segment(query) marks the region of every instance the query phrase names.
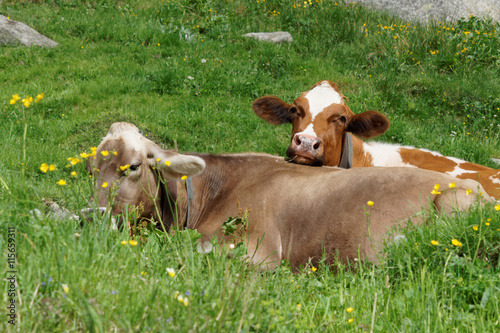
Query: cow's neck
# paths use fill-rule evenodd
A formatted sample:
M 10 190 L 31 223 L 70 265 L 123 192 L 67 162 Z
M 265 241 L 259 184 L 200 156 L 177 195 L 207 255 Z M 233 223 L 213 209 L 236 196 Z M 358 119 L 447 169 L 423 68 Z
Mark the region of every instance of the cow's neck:
M 353 135 L 352 136 L 352 143 L 353 155 L 352 166 L 355 167 L 369 167 L 373 166 L 373 158 L 369 152 L 365 150 L 365 142 Z

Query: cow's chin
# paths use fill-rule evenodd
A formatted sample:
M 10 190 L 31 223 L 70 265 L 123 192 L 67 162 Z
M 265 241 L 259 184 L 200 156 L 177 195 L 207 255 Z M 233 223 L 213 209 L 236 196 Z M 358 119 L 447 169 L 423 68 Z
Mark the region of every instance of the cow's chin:
M 287 155 L 291 160 L 294 163 L 311 166 L 322 166 L 323 164 L 323 158 L 309 156 L 309 155 L 298 153 L 292 153 Z

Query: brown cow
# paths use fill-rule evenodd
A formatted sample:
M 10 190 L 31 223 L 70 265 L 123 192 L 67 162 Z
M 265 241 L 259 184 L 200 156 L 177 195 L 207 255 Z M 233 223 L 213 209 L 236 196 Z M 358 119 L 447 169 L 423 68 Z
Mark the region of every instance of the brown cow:
M 452 157 L 444 156 L 440 153 L 418 148 L 377 142 L 365 142 L 353 135 L 352 140 L 352 153 L 346 147 L 346 137 L 348 132 L 365 139 L 374 137 L 384 133 L 389 127 L 389 121 L 384 115 L 375 111 L 368 111 L 358 114 L 354 114 L 347 105 L 344 97 L 335 84 L 329 81 L 320 81 L 314 85 L 312 89 L 303 93 L 291 105 L 274 96 L 266 96 L 256 99 L 253 104 L 254 111 L 259 117 L 272 124 L 277 125 L 287 123 L 292 123 L 292 136 L 291 143 L 286 153 L 296 163 L 308 165 L 345 166 L 340 164 L 342 156 L 351 153 L 352 157 L 352 167 L 369 167 L 373 166 L 392 167 L 412 167 L 436 171 L 448 174 L 461 179 L 472 179 L 480 182 L 487 193 L 500 200 L 500 171 Z
M 96 197 L 101 207 L 109 205 L 109 198 L 116 196 L 111 208 L 113 215 L 119 214 L 131 207 L 139 207 L 141 217 L 161 221 L 166 229 L 178 223 L 182 229 L 185 224 L 203 234 L 201 242 L 205 245 L 211 237 L 218 235 L 220 240 L 231 241 L 221 233 L 221 227 L 228 217 L 237 217 L 243 209 L 249 212 L 246 239 L 251 261 L 257 263 L 264 261 L 269 268 L 288 258 L 293 268 L 307 263 L 311 257 L 314 263 L 326 252 L 330 261 L 336 252 L 343 259 L 353 260 L 359 256 L 374 259 L 383 239 L 387 237 L 391 227 L 406 223 L 410 217 L 413 223 L 420 223 L 423 219 L 422 211 L 432 202 L 439 211 L 451 212 L 454 206 L 464 210 L 473 203 L 481 188 L 477 182 L 470 180 L 457 180 L 450 176 L 430 171 L 404 168 L 362 168 L 347 170 L 327 167 L 319 168 L 312 174 L 309 167 L 286 162 L 280 157 L 262 154 L 209 155 L 205 154 L 185 155 L 163 149 L 143 136 L 134 125 L 126 123 L 114 123 L 98 147 L 95 157 L 89 158 L 87 165 L 94 174 L 96 181 Z M 185 176 L 192 177 L 192 198 L 188 199 L 187 182 L 181 179 Z M 436 184 L 440 184 L 439 193 L 431 194 Z M 447 185 L 452 182 L 457 184 L 452 190 Z M 367 206 L 367 201 L 374 201 L 373 206 Z M 492 200 L 485 193 L 483 200 Z

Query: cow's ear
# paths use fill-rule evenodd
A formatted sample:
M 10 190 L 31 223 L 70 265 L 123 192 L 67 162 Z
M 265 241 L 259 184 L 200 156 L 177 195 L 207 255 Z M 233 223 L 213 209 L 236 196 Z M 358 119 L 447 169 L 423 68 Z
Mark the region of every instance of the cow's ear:
M 177 179 L 175 180 L 183 179 L 183 177 L 190 177 L 195 176 L 201 173 L 205 169 L 206 165 L 204 160 L 200 157 L 180 154 L 175 153 L 174 155 L 170 155 L 162 154 L 157 155 L 155 161 L 159 167 L 162 171 L 164 176 L 169 179 Z
M 278 125 L 286 123 L 291 123 L 292 119 L 292 115 L 290 111 L 291 106 L 275 96 L 265 96 L 257 99 L 253 102 L 252 107 L 256 115 L 258 116 L 267 122 L 274 125 Z
M 382 114 L 376 111 L 367 111 L 362 113 L 354 115 L 350 120 L 347 126 L 347 131 L 352 133 L 362 138 L 372 138 L 380 135 L 384 133 L 388 130 L 390 124 L 388 119 Z

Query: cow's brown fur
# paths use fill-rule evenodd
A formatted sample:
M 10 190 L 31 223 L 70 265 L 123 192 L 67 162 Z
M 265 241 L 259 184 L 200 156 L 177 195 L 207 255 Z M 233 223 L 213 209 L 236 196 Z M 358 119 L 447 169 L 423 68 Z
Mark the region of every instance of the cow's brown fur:
M 180 178 L 184 175 L 192 176 L 194 196 L 190 206 L 189 226 L 203 234 L 202 243 L 217 235 L 222 240 L 221 225 L 229 217 L 239 216 L 242 207 L 250 209 L 247 239 L 250 259 L 255 263 L 263 261 L 271 268 L 286 258 L 294 268 L 305 264 L 311 259 L 316 262 L 325 250 L 330 261 L 336 253 L 344 260 L 364 257 L 375 259 L 383 240 L 393 226 L 407 223 L 409 217 L 415 224 L 423 221 L 422 211 L 432 202 L 440 209 L 450 213 L 453 207 L 467 209 L 481 189 L 479 183 L 469 180 L 458 180 L 446 175 L 424 170 L 404 168 L 362 168 L 347 170 L 326 167 L 318 168 L 312 174 L 309 167 L 285 162 L 282 158 L 261 154 L 207 155 L 183 155 L 162 149 L 138 133 L 137 127 L 129 124 L 113 124 L 110 132 L 97 149 L 96 159 L 90 158 L 88 166 L 94 170 L 100 206 L 108 205 L 109 188 L 113 188 L 117 195 L 113 208 L 113 214 L 118 214 L 130 206 L 143 206 L 142 217 L 161 220 L 167 228 L 177 221 L 184 222 L 187 208 L 186 189 Z M 119 166 L 142 163 L 138 169 L 130 173 L 119 171 Z M 171 210 L 166 193 L 178 201 L 177 210 Z M 99 153 L 104 150 L 116 151 L 117 155 L 110 154 L 105 161 Z M 441 184 L 442 193 L 438 195 L 430 194 L 436 184 Z M 113 127 L 129 128 L 113 135 Z M 450 182 L 456 182 L 454 190 L 447 189 Z M 371 208 L 365 204 L 370 200 L 376 202 Z M 103 181 L 115 185 L 102 188 Z M 158 179 L 168 180 L 166 188 Z M 483 200 L 491 200 L 485 193 Z M 473 194 L 465 194 L 469 188 Z M 170 161 L 170 166 L 165 165 L 166 160 Z

